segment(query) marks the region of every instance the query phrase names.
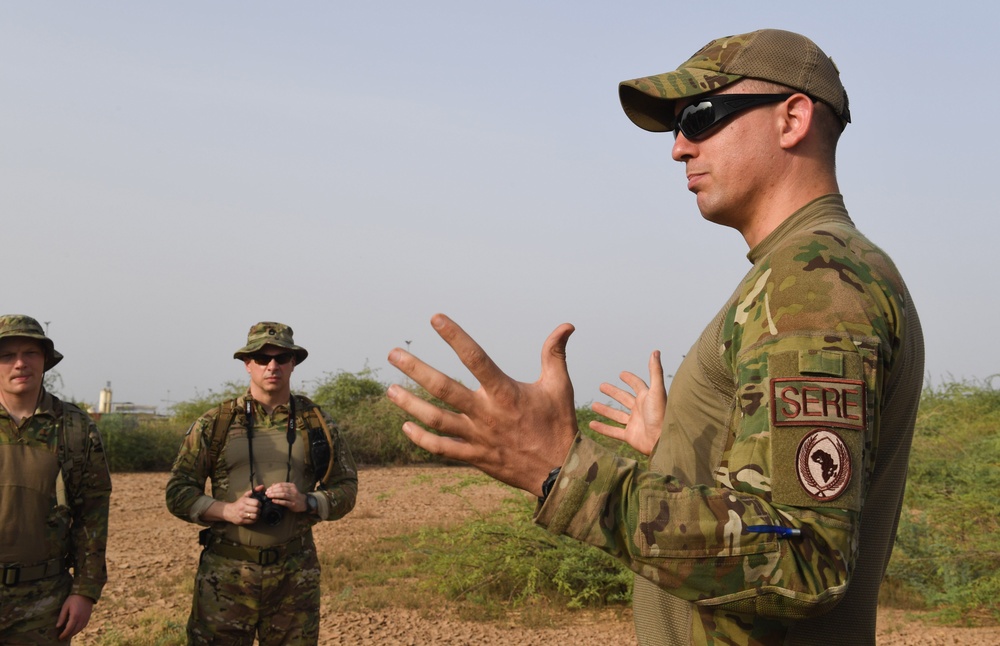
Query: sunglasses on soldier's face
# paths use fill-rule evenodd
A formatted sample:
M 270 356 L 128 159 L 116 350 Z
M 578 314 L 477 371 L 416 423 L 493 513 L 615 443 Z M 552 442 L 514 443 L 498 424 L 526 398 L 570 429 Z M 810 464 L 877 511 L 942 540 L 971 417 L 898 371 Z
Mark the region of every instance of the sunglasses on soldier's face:
M 271 355 L 260 353 L 249 355 L 249 359 L 255 363 L 262 366 L 269 365 L 272 360 L 277 362 L 280 366 L 286 364 L 294 358 L 294 352 L 285 352 L 275 355 Z
M 752 107 L 783 101 L 792 96 L 792 94 L 721 94 L 707 97 L 686 106 L 677 117 L 674 132 L 675 139 L 681 132 L 690 142 L 706 137 L 705 133 L 728 117 Z

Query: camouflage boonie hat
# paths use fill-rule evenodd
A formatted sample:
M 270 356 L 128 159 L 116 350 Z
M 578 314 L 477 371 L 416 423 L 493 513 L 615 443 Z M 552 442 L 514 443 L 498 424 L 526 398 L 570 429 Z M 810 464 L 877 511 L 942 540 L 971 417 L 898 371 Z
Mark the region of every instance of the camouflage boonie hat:
M 0 319 L 0 338 L 17 337 L 34 339 L 41 342 L 45 352 L 44 371 L 51 369 L 63 359 L 63 355 L 55 350 L 53 341 L 47 337 L 38 321 L 31 317 L 24 315 L 2 315 Z
M 293 331 L 291 327 L 277 322 L 261 322 L 252 326 L 248 334 L 246 345 L 234 353 L 234 358 L 242 360 L 268 345 L 278 348 L 294 351 L 296 365 L 303 363 L 308 355 L 307 350 L 293 343 Z
M 674 71 L 622 82 L 619 86 L 619 96 L 626 115 L 639 127 L 652 132 L 669 132 L 675 128 L 674 104 L 676 100 L 708 93 L 744 78 L 763 80 L 790 87 L 830 106 L 845 124 L 851 121 L 847 94 L 840 80 L 839 71 L 833 61 L 810 39 L 795 33 L 781 30 L 766 29 L 717 39 L 710 42 Z

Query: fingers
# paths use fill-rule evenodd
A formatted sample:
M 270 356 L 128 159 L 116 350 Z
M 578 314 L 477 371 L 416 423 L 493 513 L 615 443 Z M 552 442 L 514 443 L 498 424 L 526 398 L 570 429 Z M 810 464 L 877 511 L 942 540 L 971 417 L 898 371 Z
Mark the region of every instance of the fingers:
M 289 499 L 298 495 L 299 491 L 294 483 L 286 482 L 273 484 L 265 490 L 265 495 L 272 499 Z
M 432 325 L 442 339 L 446 341 L 466 367 L 483 387 L 489 391 L 493 390 L 502 383 L 510 380 L 482 348 L 457 324 L 445 315 L 440 313 L 434 315 L 431 320 Z M 428 388 L 429 392 L 452 405 L 462 408 L 460 404 L 444 398 Z M 426 387 L 420 380 L 414 379 Z
M 59 640 L 68 640 L 82 630 L 89 623 L 93 602 L 81 595 L 70 594 L 62 605 L 56 627 L 63 628 L 59 636 Z
M 445 410 L 417 396 L 403 387 L 393 384 L 387 391 L 387 395 L 392 402 L 410 415 L 414 417 L 424 424 L 451 436 L 462 436 L 468 432 L 465 416 L 454 412 Z
M 645 381 L 636 375 L 630 372 L 622 372 L 619 377 L 630 387 L 631 387 L 637 396 L 649 389 Z M 662 385 L 662 368 L 660 374 Z
M 282 506 L 290 508 L 294 511 L 301 507 L 300 502 L 302 502 L 301 493 L 295 484 L 287 481 L 282 483 L 275 483 L 266 489 L 265 495 L 275 503 Z
M 569 338 L 576 329 L 570 323 L 564 323 L 559 326 L 551 333 L 543 344 L 542 353 L 542 364 L 541 381 L 554 383 L 561 387 L 568 387 L 572 393 L 572 385 L 569 379 L 566 357 L 567 357 L 566 348 Z
M 620 427 L 607 424 L 594 420 L 589 423 L 589 429 L 613 439 L 621 441 L 626 441 L 627 437 L 626 429 Z
M 651 355 L 649 362 L 650 384 L 650 390 L 665 391 L 664 378 L 664 374 L 659 350 L 654 350 Z
M 473 462 L 474 450 L 470 444 L 460 438 L 442 436 L 432 433 L 412 422 L 405 422 L 402 429 L 408 438 L 416 445 L 432 454 L 466 462 Z
M 630 410 L 635 407 L 635 395 L 609 383 L 602 383 L 599 389 L 603 394 L 607 395 L 626 408 Z
M 473 399 L 473 393 L 463 385 L 425 363 L 416 357 L 399 348 L 395 348 L 389 354 L 388 361 L 433 396 L 461 410 L 467 409 Z M 415 412 L 403 407 L 411 414 L 417 416 Z M 412 406 L 416 402 L 407 402 Z
M 66 621 L 62 631 L 59 636 L 59 640 L 67 640 L 74 636 L 83 628 L 75 618 L 69 617 Z
M 70 605 L 64 602 L 61 608 L 58 618 L 56 626 L 58 628 L 65 627 L 69 618 L 70 610 Z M 59 639 L 65 639 L 66 635 L 65 629 L 62 634 L 61 633 Z
M 626 425 L 630 417 L 630 412 L 615 408 L 599 402 L 593 402 L 591 406 L 592 410 L 598 414 L 620 424 Z
M 257 519 L 257 509 L 250 510 L 245 508 L 240 508 L 235 511 L 234 517 L 230 522 L 237 525 L 249 525 L 255 523 Z
M 252 489 L 247 491 L 237 500 L 229 504 L 232 508 L 228 519 L 232 524 L 241 525 L 250 525 L 257 521 L 260 503 L 258 499 L 249 497 L 255 492 L 264 490 L 264 485 L 257 485 Z

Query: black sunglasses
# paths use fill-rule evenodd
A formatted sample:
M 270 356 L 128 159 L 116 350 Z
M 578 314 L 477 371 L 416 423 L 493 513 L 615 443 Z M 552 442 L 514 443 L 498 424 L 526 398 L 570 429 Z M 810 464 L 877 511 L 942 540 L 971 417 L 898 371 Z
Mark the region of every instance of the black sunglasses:
M 249 359 L 255 363 L 262 366 L 269 365 L 272 360 L 276 361 L 280 365 L 286 364 L 294 358 L 294 352 L 285 352 L 275 355 L 271 355 L 260 353 L 249 355 Z
M 783 101 L 794 94 L 721 94 L 703 98 L 699 101 L 688 105 L 678 115 L 674 129 L 675 139 L 679 133 L 683 133 L 688 140 L 695 141 L 704 137 L 706 132 L 726 118 L 743 110 L 753 107 Z

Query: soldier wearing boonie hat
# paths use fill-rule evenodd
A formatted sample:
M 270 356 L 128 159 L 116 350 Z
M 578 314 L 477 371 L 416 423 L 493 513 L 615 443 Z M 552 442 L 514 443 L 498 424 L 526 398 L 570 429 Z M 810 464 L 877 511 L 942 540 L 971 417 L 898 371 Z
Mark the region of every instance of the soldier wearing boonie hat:
M 105 559 L 111 481 L 101 439 L 94 423 L 86 413 L 45 390 L 43 376 L 63 359 L 36 319 L 23 315 L 0 315 L 0 643 L 53 643 L 69 639 L 85 627 L 107 579 Z
M 187 635 L 190 644 L 211 644 L 223 639 L 234 643 L 287 644 L 317 644 L 319 632 L 319 564 L 311 528 L 319 521 L 340 519 L 353 508 L 357 492 L 356 465 L 333 420 L 308 398 L 291 394 L 290 377 L 295 367 L 305 361 L 309 352 L 294 342 L 291 326 L 266 320 L 250 327 L 245 345 L 234 352 L 234 358 L 243 361 L 251 382 L 245 394 L 208 411 L 191 426 L 176 460 L 165 492 L 168 509 L 181 519 L 205 526 L 199 539 L 205 550 L 200 559 Z M 205 493 L 205 482 L 212 480 L 212 496 Z
M 299 365 L 305 361 L 309 353 L 303 348 L 294 344 L 292 336 L 293 330 L 289 326 L 274 322 L 261 322 L 252 326 L 248 334 L 247 343 L 234 353 L 234 358 L 242 360 L 252 355 L 266 346 L 293 351 L 295 358 L 295 365 Z
M 571 536 L 613 554 L 637 573 L 633 594 L 636 635 L 641 646 L 705 644 L 874 644 L 878 590 L 891 553 L 905 484 L 907 460 L 923 378 L 923 340 L 916 308 L 891 258 L 856 229 L 841 197 L 835 171 L 836 144 L 852 114 L 836 65 L 812 40 L 791 32 L 768 29 L 713 40 L 674 71 L 621 82 L 618 93 L 626 116 L 642 129 L 675 133 L 671 158 L 684 164 L 686 183 L 705 219 L 738 230 L 747 244 L 752 268 L 674 372 L 668 398 L 658 352 L 649 357 L 649 385 L 636 374 L 622 373 L 630 392 L 606 383 L 600 388 L 626 410 L 595 402 L 593 409 L 618 424 L 593 421 L 589 426 L 650 456 L 647 468 L 577 433 L 564 351 L 571 327 L 558 327 L 544 345 L 542 379 L 528 386 L 506 378 L 467 333 L 442 315 L 432 322 L 483 386 L 474 396 L 453 382 L 445 401 L 461 413 L 435 412 L 404 389 L 390 387 L 388 398 L 425 424 L 441 424 L 439 436 L 410 423 L 403 427 L 411 441 L 444 457 L 464 459 L 512 485 L 540 495 L 535 520 L 553 533 Z M 397 347 L 388 359 L 424 388 L 438 390 L 446 377 Z

